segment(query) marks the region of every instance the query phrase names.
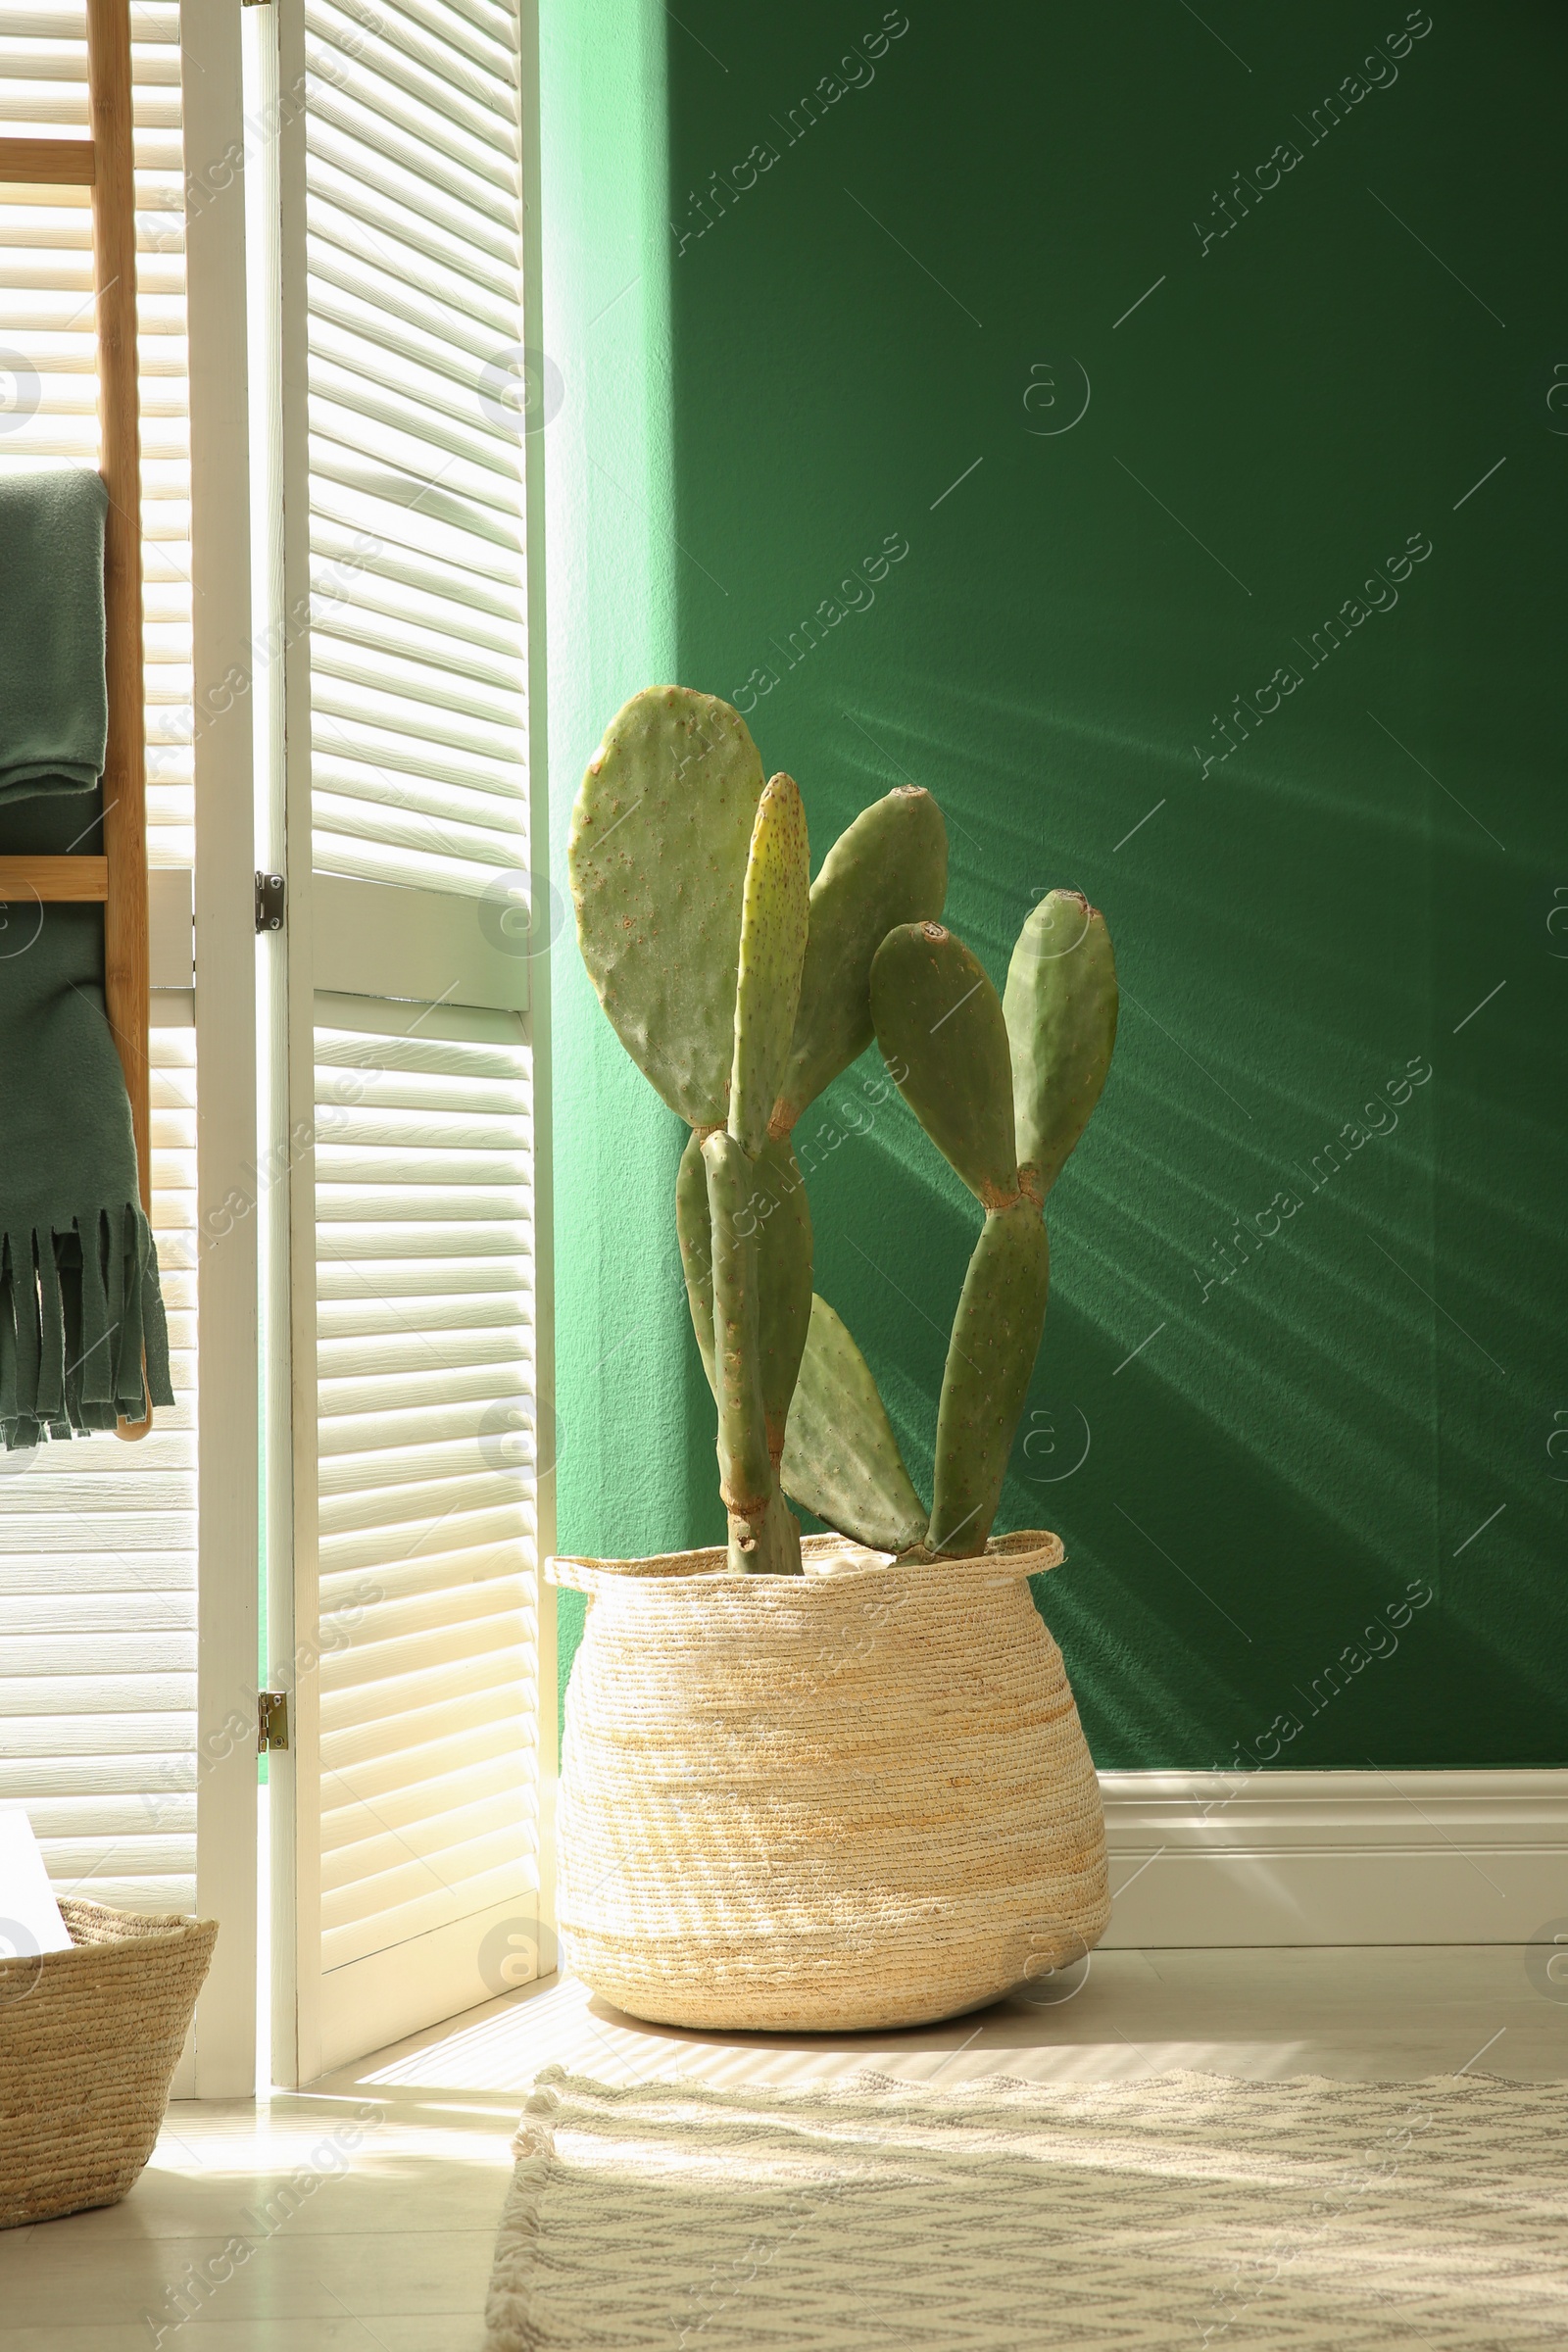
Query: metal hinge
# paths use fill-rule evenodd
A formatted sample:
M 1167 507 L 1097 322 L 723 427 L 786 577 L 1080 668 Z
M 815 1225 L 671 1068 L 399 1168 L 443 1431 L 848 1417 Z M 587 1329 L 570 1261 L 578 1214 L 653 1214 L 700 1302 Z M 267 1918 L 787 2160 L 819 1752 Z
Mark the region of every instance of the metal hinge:
M 280 931 L 284 925 L 286 903 L 286 883 L 283 875 L 257 870 L 255 876 L 255 927 L 258 934 Z
M 288 1698 L 285 1692 L 263 1691 L 258 1694 L 258 1753 L 265 1753 L 270 1750 L 287 1750 L 289 1746 Z

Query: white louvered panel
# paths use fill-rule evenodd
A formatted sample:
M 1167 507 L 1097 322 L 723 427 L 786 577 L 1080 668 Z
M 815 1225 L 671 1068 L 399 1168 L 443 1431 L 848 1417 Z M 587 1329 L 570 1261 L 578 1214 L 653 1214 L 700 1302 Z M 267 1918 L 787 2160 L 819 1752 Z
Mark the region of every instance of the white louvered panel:
M 0 1798 L 23 1802 L 41 1841 L 56 1888 L 143 1912 L 190 1911 L 195 1902 L 196 1716 L 195 1069 L 193 1032 L 155 1029 L 152 1033 L 153 1211 L 169 1325 L 175 1408 L 158 1412 L 151 1436 L 132 1446 L 106 1435 L 0 1457 Z
M 317 1030 L 318 1323 L 323 1969 L 342 1966 L 535 1889 L 535 1723 L 533 1325 L 529 1062 L 518 1023 L 501 1014 L 457 1015 L 449 1010 L 401 1037 L 349 1027 L 341 1010 Z
M 308 53 L 314 76 L 308 130 L 307 237 L 310 410 L 314 862 L 318 869 L 477 895 L 502 871 L 525 865 L 523 445 L 502 399 L 521 337 L 520 102 L 516 7 L 481 0 L 306 1 Z
M 186 381 L 184 207 L 177 0 L 136 0 L 131 12 L 138 246 L 139 389 L 141 416 L 149 858 L 153 864 L 190 866 L 193 861 L 188 405 Z M 98 463 L 91 217 L 88 189 L 0 186 L 0 466 Z M 84 135 L 88 122 L 84 12 L 79 0 L 64 5 L 0 9 L 0 132 L 14 136 Z

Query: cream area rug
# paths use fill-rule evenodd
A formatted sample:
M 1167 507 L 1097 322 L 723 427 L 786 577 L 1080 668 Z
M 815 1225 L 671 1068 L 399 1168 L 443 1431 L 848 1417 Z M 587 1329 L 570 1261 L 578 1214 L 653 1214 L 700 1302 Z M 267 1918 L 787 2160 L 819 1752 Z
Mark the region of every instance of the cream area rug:
M 1166 2351 L 1223 2345 L 1231 2352 L 1473 2352 L 1568 2347 L 1568 2120 L 1562 2088 L 1468 2077 L 1376 2085 L 1308 2078 L 1266 2083 L 1186 2073 L 1113 2083 L 1038 2085 L 1001 2077 L 945 2089 L 873 2076 L 814 2088 L 717 2089 L 669 2080 L 614 2088 L 549 2069 L 527 2103 L 489 2292 L 487 2352 L 861 2352 Z

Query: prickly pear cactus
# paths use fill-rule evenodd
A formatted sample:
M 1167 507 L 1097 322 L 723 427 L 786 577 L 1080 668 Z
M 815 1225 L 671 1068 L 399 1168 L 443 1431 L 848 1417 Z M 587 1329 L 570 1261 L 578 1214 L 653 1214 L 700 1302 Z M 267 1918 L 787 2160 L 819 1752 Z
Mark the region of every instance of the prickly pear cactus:
M 583 777 L 567 858 L 584 958 L 608 1015 L 644 1074 L 692 1130 L 676 1178 L 676 1225 L 693 1329 L 717 1407 L 717 1456 L 733 1569 L 800 1574 L 800 1532 L 786 1494 L 857 1540 L 893 1552 L 963 1556 L 985 1550 L 1044 1326 L 1050 1273 L 1043 1206 L 1106 1080 L 1117 1021 L 1114 962 L 1103 919 L 1078 892 L 1054 891 L 1031 911 L 1013 952 L 1004 1000 L 970 950 L 940 922 L 947 881 L 947 835 L 937 803 L 921 788 L 900 788 L 854 819 L 810 884 L 806 815 L 797 784 L 783 773 L 767 781 L 744 721 L 725 703 L 664 686 L 635 696 L 613 719 Z M 979 1201 L 985 1213 L 954 1322 L 937 1419 L 932 1508 L 927 1512 L 905 1465 L 869 1366 L 839 1316 L 812 1289 L 812 1227 L 791 1131 L 809 1104 L 875 1038 L 918 1121 Z

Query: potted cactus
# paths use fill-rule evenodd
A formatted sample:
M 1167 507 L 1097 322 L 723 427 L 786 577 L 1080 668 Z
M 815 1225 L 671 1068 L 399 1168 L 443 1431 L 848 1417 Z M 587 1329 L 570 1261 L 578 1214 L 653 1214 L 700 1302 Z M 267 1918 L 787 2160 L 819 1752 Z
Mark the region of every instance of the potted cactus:
M 810 881 L 807 819 L 796 782 L 765 773 L 743 718 L 716 698 L 661 686 L 626 704 L 590 760 L 574 809 L 568 856 L 581 950 L 601 1003 L 629 1054 L 691 1133 L 676 1175 L 675 1215 L 693 1327 L 714 1398 L 727 1546 L 646 1561 L 555 1561 L 552 1575 L 591 1596 L 563 1748 L 560 1918 L 567 1958 L 588 1984 L 633 2013 L 673 2023 L 782 2028 L 886 2025 L 956 2013 L 1088 1950 L 1109 1914 L 1099 1792 L 1058 1654 L 1025 1582 L 1062 1557 L 1053 1535 L 993 1536 L 1003 1479 L 1042 1335 L 1050 1272 L 1044 1202 L 1102 1090 L 1115 1036 L 1117 984 L 1104 918 L 1076 891 L 1052 891 L 1025 919 L 1001 999 L 974 955 L 943 925 L 948 845 L 937 802 L 917 787 L 898 789 L 857 816 Z M 985 1211 L 953 1327 L 938 1410 L 931 1507 L 916 1494 L 868 1365 L 840 1317 L 812 1289 L 812 1225 L 791 1131 L 812 1102 L 874 1040 L 906 1101 Z M 792 1498 L 836 1532 L 803 1541 Z

